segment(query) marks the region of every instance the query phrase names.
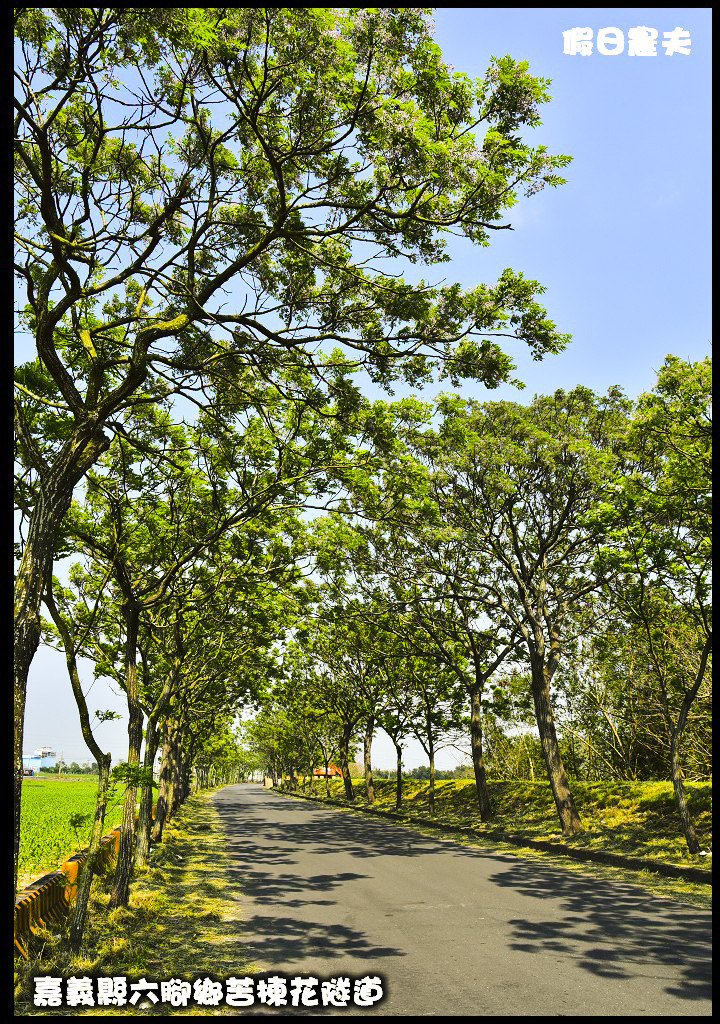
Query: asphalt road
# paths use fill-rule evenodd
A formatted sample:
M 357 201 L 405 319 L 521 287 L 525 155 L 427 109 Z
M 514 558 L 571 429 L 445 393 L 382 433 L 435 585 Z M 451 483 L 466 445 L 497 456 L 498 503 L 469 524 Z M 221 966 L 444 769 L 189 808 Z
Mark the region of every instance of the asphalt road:
M 381 977 L 386 995 L 366 1010 L 352 1004 L 345 1009 L 259 1006 L 241 1012 L 254 1015 L 539 1016 L 710 1016 L 710 912 L 650 896 L 638 887 L 598 879 L 510 855 L 433 839 L 379 820 L 276 795 L 258 785 L 234 785 L 216 793 L 215 802 L 227 832 L 232 874 L 236 877 L 248 954 L 263 971 L 283 977 L 348 978 Z

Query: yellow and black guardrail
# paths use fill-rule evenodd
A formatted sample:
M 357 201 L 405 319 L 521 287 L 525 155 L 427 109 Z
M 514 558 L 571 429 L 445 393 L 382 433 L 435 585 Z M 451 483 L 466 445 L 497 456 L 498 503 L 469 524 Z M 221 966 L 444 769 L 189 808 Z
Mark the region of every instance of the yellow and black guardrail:
M 47 874 L 33 882 L 18 893 L 15 903 L 14 928 L 14 947 L 24 958 L 28 959 L 27 943 L 31 934 L 38 929 L 61 924 L 77 895 L 80 872 L 89 852 L 85 850 L 70 857 L 55 871 Z M 101 838 L 97 853 L 96 870 L 104 870 L 117 855 L 120 846 L 121 826 L 116 826 L 111 832 Z

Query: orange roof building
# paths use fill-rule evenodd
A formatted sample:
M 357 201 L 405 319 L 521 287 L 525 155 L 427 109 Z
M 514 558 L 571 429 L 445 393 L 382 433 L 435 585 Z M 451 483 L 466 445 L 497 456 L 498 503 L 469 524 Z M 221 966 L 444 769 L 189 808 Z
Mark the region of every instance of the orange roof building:
M 335 764 L 329 763 L 327 770 L 323 767 L 314 769 L 313 774 L 316 777 L 342 777 L 342 772 Z

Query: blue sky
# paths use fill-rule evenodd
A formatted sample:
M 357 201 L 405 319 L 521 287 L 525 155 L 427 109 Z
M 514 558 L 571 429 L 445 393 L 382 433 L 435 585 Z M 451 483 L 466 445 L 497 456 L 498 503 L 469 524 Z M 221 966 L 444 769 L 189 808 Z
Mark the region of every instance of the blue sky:
M 560 330 L 574 336 L 566 351 L 537 363 L 517 349 L 517 374 L 527 385 L 522 393 L 508 385 L 490 393 L 474 384 L 458 389 L 467 396 L 525 401 L 536 395 L 581 384 L 600 392 L 619 384 L 630 397 L 652 388 L 656 373 L 668 353 L 696 361 L 710 354 L 710 96 L 711 8 L 628 8 L 476 9 L 438 8 L 435 14 L 435 36 L 449 64 L 474 77 L 483 77 L 491 56 L 509 56 L 529 62 L 532 74 L 551 79 L 552 101 L 542 108 L 543 125 L 525 135 L 527 141 L 574 158 L 564 172 L 568 184 L 521 201 L 507 216 L 515 230 L 494 233 L 490 249 L 452 240 L 452 261 L 424 273 L 428 280 L 460 281 L 464 286 L 493 282 L 505 267 L 512 267 L 546 286 L 542 301 Z M 31 668 L 25 730 L 25 751 L 48 743 L 68 761 L 88 759 L 62 657 L 41 648 Z M 626 40 L 624 54 L 564 55 L 562 31 L 577 27 L 593 28 L 593 41 L 602 27 L 621 28 Z M 656 57 L 630 57 L 627 52 L 627 30 L 640 25 L 659 32 Z M 114 763 L 126 756 L 126 724 L 106 722 L 96 733 L 103 747 L 112 751 Z M 663 34 L 679 27 L 690 32 L 690 54 L 667 56 L 661 44 Z M 92 708 L 123 710 L 124 700 L 98 681 L 88 701 Z M 395 750 L 382 735 L 374 742 L 373 755 L 377 767 L 393 767 Z M 460 756 L 449 750 L 438 755 L 437 767 L 452 767 Z M 406 763 L 411 767 L 425 762 L 419 746 L 408 750 Z M 427 388 L 422 397 L 432 398 L 438 389 Z
M 491 250 L 460 246 L 451 269 L 464 284 L 493 278 L 507 265 L 546 285 L 544 300 L 551 318 L 574 338 L 564 353 L 536 363 L 526 357 L 517 362 L 526 387 L 523 397 L 582 384 L 600 392 L 617 383 L 633 396 L 653 387 L 656 372 L 668 353 L 695 360 L 710 354 L 710 9 L 639 8 L 463 9 L 442 8 L 436 11 L 436 37 L 447 59 L 458 69 L 479 77 L 492 55 L 527 60 L 533 73 L 551 80 L 552 101 L 542 107 L 543 125 L 526 135 L 554 153 L 570 154 L 574 160 L 563 173 L 568 183 L 520 202 L 508 217 L 516 230 L 496 233 Z M 608 56 L 594 52 L 588 57 L 563 55 L 563 30 L 588 26 L 595 31 L 612 25 L 624 31 L 639 25 L 657 28 L 660 37 L 679 26 L 690 31 L 690 55 L 667 56 L 661 46 L 653 57 Z M 505 388 L 487 397 L 520 397 L 514 389 Z

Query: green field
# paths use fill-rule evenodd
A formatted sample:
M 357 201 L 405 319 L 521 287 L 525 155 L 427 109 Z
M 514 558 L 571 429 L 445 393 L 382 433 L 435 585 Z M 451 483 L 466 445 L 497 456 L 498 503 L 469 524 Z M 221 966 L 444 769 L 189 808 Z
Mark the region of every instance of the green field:
M 23 780 L 18 879 L 19 885 L 26 884 L 45 873 L 56 870 L 63 861 L 88 845 L 96 799 L 97 785 L 96 776 L 76 776 L 27 778 Z M 108 831 L 120 820 L 122 792 L 119 788 L 109 802 L 104 832 Z

